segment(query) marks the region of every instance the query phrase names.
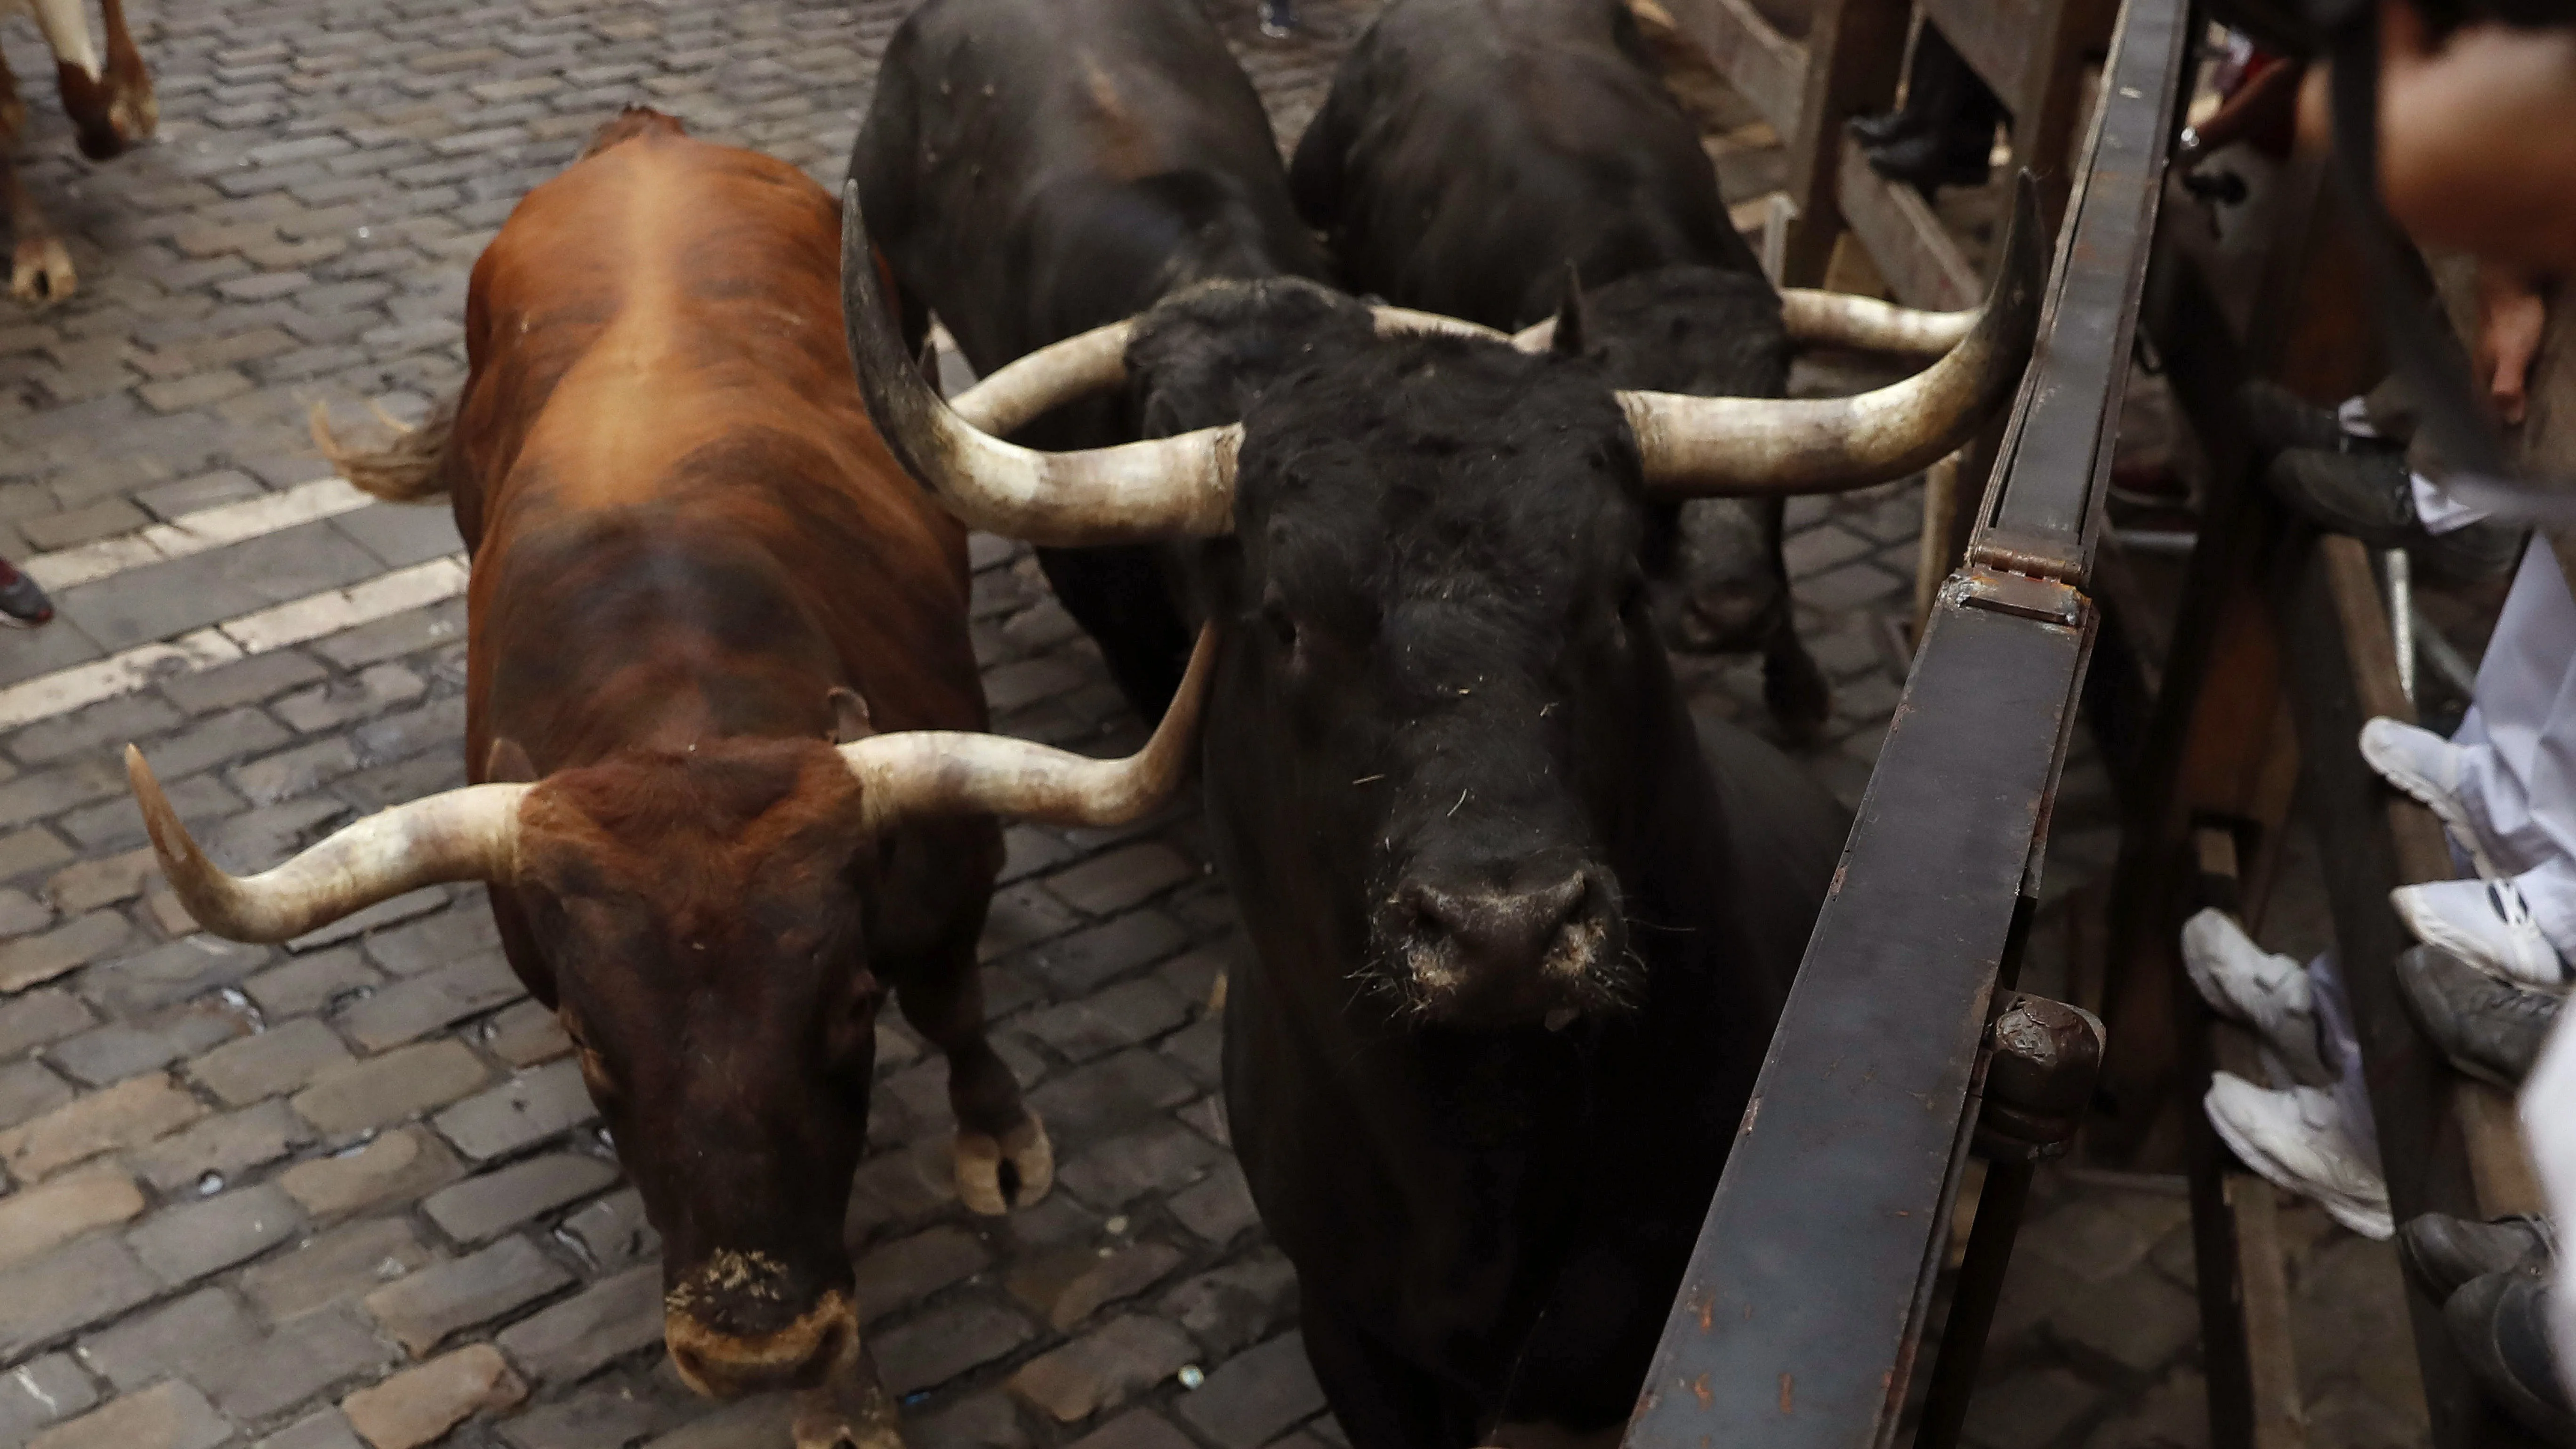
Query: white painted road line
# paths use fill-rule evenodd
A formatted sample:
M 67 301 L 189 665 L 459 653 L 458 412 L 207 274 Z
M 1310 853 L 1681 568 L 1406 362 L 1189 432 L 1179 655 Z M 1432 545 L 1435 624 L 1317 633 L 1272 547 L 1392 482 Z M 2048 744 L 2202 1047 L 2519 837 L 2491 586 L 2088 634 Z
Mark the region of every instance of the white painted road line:
M 355 510 L 375 501 L 339 477 L 311 481 L 281 492 L 263 495 L 184 514 L 172 521 L 27 559 L 20 569 L 51 592 L 97 581 L 134 568 L 182 558 Z
M 458 552 L 357 584 L 330 590 L 226 620 L 172 640 L 135 646 L 102 660 L 65 668 L 0 689 L 0 729 L 11 729 L 139 691 L 159 681 L 318 639 L 465 593 L 469 574 L 464 555 Z

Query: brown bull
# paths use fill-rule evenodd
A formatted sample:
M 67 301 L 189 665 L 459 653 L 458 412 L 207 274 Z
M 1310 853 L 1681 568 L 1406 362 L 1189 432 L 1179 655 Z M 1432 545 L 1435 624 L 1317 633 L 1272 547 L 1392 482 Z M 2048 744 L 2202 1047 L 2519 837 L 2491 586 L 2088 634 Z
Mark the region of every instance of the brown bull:
M 162 861 L 200 921 L 224 935 L 277 940 L 431 879 L 487 879 L 508 957 L 534 996 L 556 1008 L 665 1247 L 666 1341 L 683 1377 L 710 1395 L 865 1380 L 841 1223 L 865 1137 L 876 1011 L 886 989 L 949 1060 L 960 1195 L 986 1213 L 1045 1192 L 1052 1174 L 1047 1138 L 985 1037 L 975 952 L 1002 852 L 993 813 L 1095 823 L 1131 818 L 1166 798 L 1184 768 L 1195 678 L 1144 753 L 1100 763 L 974 732 L 987 723 L 968 635 L 964 535 L 894 463 L 869 422 L 842 346 L 833 201 L 792 166 L 687 138 L 668 117 L 633 111 L 601 132 L 580 163 L 529 194 L 476 266 L 468 299 L 469 377 L 452 415 L 381 454 L 334 454 L 358 483 L 388 498 L 448 492 L 473 553 L 468 678 L 469 786 L 359 822 L 265 876 L 238 881 L 207 866 L 135 759 L 136 785 Z M 828 1443 L 849 1428 L 808 1423 L 799 1442 Z
M 35 17 L 56 60 L 61 105 L 74 125 L 79 149 L 92 160 L 109 160 L 156 133 L 158 112 L 153 86 L 124 16 L 122 0 L 100 0 L 105 41 L 104 52 L 90 25 L 83 0 L 0 0 L 0 15 L 19 10 Z M 31 196 L 15 165 L 15 144 L 26 122 L 26 111 L 5 60 L 0 60 L 0 201 L 6 204 L 15 239 L 9 289 L 18 300 L 31 303 L 59 301 L 72 295 L 78 279 L 67 249 Z

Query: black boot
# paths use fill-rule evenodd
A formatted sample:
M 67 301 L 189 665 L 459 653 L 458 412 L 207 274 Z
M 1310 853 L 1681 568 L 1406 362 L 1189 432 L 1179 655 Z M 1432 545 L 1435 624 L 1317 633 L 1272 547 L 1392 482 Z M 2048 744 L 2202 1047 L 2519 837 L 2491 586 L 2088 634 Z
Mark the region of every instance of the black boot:
M 2474 1279 L 2457 1290 L 2444 1306 L 2445 1323 L 2465 1365 L 2489 1401 L 2545 1443 L 2566 1449 L 2576 1445 L 2576 1417 L 2554 1370 L 2543 1309 L 2544 1279 L 2524 1272 L 2502 1272 Z
M 2541 1274 L 2551 1259 L 2551 1238 L 2546 1223 L 2536 1218 L 2515 1215 L 2484 1223 L 2440 1213 L 2423 1213 L 2401 1226 L 2397 1239 L 2402 1264 L 2407 1273 L 2435 1302 L 2445 1302 L 2466 1283 L 2493 1273 Z
M 1931 123 L 1922 111 L 1910 105 L 1906 107 L 1872 115 L 1855 115 L 1847 120 L 1846 129 L 1864 148 L 1872 150 L 1886 146 L 1928 129 Z
M 7 562 L 0 560 L 0 613 L 28 627 L 43 625 L 54 617 L 54 609 L 42 588 Z

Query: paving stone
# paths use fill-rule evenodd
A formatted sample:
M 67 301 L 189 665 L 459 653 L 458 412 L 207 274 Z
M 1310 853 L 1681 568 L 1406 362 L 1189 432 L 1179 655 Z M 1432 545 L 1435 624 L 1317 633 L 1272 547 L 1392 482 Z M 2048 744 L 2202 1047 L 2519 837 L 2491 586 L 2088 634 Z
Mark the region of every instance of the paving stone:
M 1303 1348 L 1301 1335 L 1291 1332 L 1243 1352 L 1211 1372 L 1200 1388 L 1177 1402 L 1180 1415 L 1209 1440 L 1225 1449 L 1254 1449 L 1324 1408 L 1322 1391 L 1316 1383 Z
M 253 1168 L 278 1160 L 317 1140 L 315 1132 L 281 1102 L 270 1101 L 236 1112 L 209 1118 L 126 1155 L 138 1173 L 161 1194 L 220 1191 L 225 1181 Z
M 309 1416 L 265 1439 L 260 1440 L 254 1449 L 365 1449 L 345 1418 L 335 1406 Z
M 374 934 L 366 943 L 367 956 L 377 965 L 399 976 L 415 975 L 485 954 L 499 946 L 498 930 L 489 910 L 469 901 L 461 907 Z
M 335 679 L 283 698 L 272 706 L 272 712 L 301 734 L 319 734 L 377 714 L 388 707 L 418 699 L 428 687 L 418 674 L 400 663 L 383 663 L 366 668 L 354 677 Z
M 660 1267 L 652 1264 L 616 1275 L 503 1331 L 495 1341 L 533 1378 L 545 1384 L 579 1379 L 615 1357 L 659 1342 L 662 1334 Z
M 443 1437 L 452 1428 L 477 1413 L 508 1408 L 526 1398 L 528 1389 L 496 1349 L 477 1343 L 402 1373 L 342 1399 L 341 1408 L 353 1428 L 375 1449 L 418 1449 Z
M 203 934 L 192 934 L 157 948 L 90 970 L 80 982 L 81 995 L 115 1015 L 134 1016 L 238 981 L 274 958 L 268 947 L 232 942 Z
M 1055 1077 L 1027 1095 L 1027 1104 L 1043 1118 L 1057 1141 L 1138 1124 L 1199 1094 L 1197 1087 L 1149 1050 L 1134 1048 Z
M 569 1053 L 570 1041 L 554 1011 L 530 999 L 507 1008 L 482 1025 L 478 1037 L 487 1051 L 514 1066 L 526 1067 Z M 881 1031 L 880 1061 L 884 1059 Z
M 74 1097 L 74 1088 L 41 1062 L 29 1060 L 0 1067 L 0 1127 L 12 1127 L 62 1106 Z
M 1166 1122 L 1101 1143 L 1079 1154 L 1059 1170 L 1059 1185 L 1095 1208 L 1113 1210 L 1148 1192 L 1171 1192 L 1204 1178 L 1224 1154 L 1200 1135 L 1176 1123 Z
M 575 1062 L 566 1060 L 514 1074 L 511 1080 L 436 1115 L 435 1126 L 467 1157 L 480 1160 L 506 1155 L 597 1116 Z
M 49 931 L 0 944 L 0 994 L 12 993 L 45 983 L 103 957 L 125 943 L 133 932 L 125 917 L 112 911 L 98 911 L 72 919 Z
M 22 1444 L 37 1431 L 96 1405 L 98 1398 L 96 1386 L 67 1354 L 52 1354 L 21 1364 L 0 1379 L 0 1443 Z
M 78 998 L 61 989 L 47 988 L 26 993 L 0 1005 L 0 1058 L 12 1057 L 31 1048 L 41 1047 L 76 1034 L 97 1022 L 95 1016 Z M 1 1119 L 0 1125 L 15 1125 Z
M 337 1384 L 377 1371 L 398 1354 L 379 1340 L 349 1306 L 336 1306 L 286 1322 L 265 1338 L 236 1343 L 206 1360 L 199 1369 L 199 1381 L 210 1387 L 219 1409 L 239 1422 L 258 1422 L 280 1414 Z
M 1026 969 L 1044 981 L 1052 992 L 1064 998 L 1086 995 L 1104 983 L 1168 956 L 1189 943 L 1188 931 L 1160 911 L 1135 911 L 1108 923 L 1042 944 L 1029 953 Z
M 985 1363 L 998 1359 L 1037 1336 L 1037 1330 L 1016 1313 L 990 1303 L 966 1303 L 934 1310 L 876 1337 L 874 1351 L 887 1391 L 899 1397 L 936 1386 Z
M 162 1292 L 162 1283 L 145 1269 L 119 1237 L 100 1235 L 77 1241 L 15 1269 L 0 1272 L 0 1362 L 14 1362 L 55 1337 L 106 1320 Z
M 2065 1341 L 2133 1372 L 2148 1372 L 2167 1364 L 2184 1345 L 2195 1340 L 2201 1328 L 2197 1299 L 2140 1265 L 2127 1274 L 2071 1298 L 2048 1320 L 2050 1328 Z
M 384 978 L 364 963 L 356 949 L 341 948 L 300 957 L 252 977 L 242 987 L 270 1018 L 285 1018 L 313 1012 L 379 987 Z
M 1119 1048 L 1135 1045 L 1157 1037 L 1186 1021 L 1194 1005 L 1161 980 L 1147 978 L 1124 982 L 1086 998 L 1027 1013 L 1014 1023 L 1070 1060 L 1082 1063 Z
M 274 1324 L 365 1294 L 430 1261 L 430 1253 L 410 1224 L 396 1217 L 377 1217 L 307 1239 L 291 1253 L 283 1253 L 242 1273 L 242 1292 Z
M 141 1213 L 145 1205 L 141 1192 L 126 1172 L 104 1166 L 64 1175 L 0 1199 L 0 1269 L 18 1266 L 94 1229 L 125 1222 Z
M 426 1354 L 448 1335 L 498 1317 L 545 1296 L 573 1280 L 571 1275 L 523 1238 L 510 1237 L 471 1255 L 419 1271 L 367 1294 L 363 1305 L 382 1327 L 416 1357 Z
M 1062 1423 L 1078 1422 L 1104 1410 L 1116 1408 L 1189 1363 L 1197 1354 L 1197 1346 L 1185 1330 L 1163 1319 L 1130 1315 L 1121 1317 L 1022 1366 L 1008 1381 L 1008 1389 Z
M 1218 1159 L 1199 1184 L 1175 1194 L 1168 1203 L 1172 1212 L 1188 1229 L 1214 1244 L 1226 1244 L 1246 1230 L 1259 1224 L 1258 1214 L 1239 1166 L 1230 1159 Z
M 189 1003 L 138 1022 L 111 1022 L 57 1044 L 46 1054 L 54 1064 L 85 1085 L 102 1086 L 179 1061 L 245 1033 L 249 1027 L 244 1015 L 221 1001 Z
M 206 1109 L 162 1072 L 135 1077 L 77 1099 L 0 1134 L 0 1158 L 20 1181 L 40 1180 L 61 1168 L 103 1152 L 140 1146 L 205 1115 Z
M 542 1156 L 457 1183 L 429 1197 L 422 1205 L 434 1222 L 459 1242 L 479 1242 L 616 1181 L 619 1174 L 615 1164 L 588 1155 L 559 1153 Z
M 753 1397 L 719 1410 L 693 1423 L 650 1441 L 645 1449 L 739 1449 L 743 1446 L 787 1443 L 794 1413 L 792 1398 L 784 1392 Z
M 163 1378 L 186 1373 L 228 1343 L 258 1334 L 258 1327 L 231 1293 L 210 1287 L 93 1334 L 80 1345 L 80 1358 L 122 1392 L 133 1392 Z
M 159 687 L 166 697 L 195 716 L 256 702 L 323 677 L 328 671 L 309 657 L 295 651 L 277 651 L 194 675 L 181 676 L 163 681 Z
M 1108 1304 L 1129 1298 L 1149 1289 L 1184 1261 L 1184 1254 L 1167 1244 L 1148 1242 L 1116 1247 L 1093 1247 L 1082 1241 L 1025 1260 L 1009 1281 L 1012 1291 L 1060 1331 L 1071 1329 Z
M 903 1427 L 905 1440 L 910 1449 L 1030 1449 L 1033 1441 L 1007 1393 L 988 1392 L 972 1395 L 935 1414 L 908 1420 Z
M 1264 1247 L 1243 1258 L 1187 1280 L 1161 1298 L 1157 1309 L 1189 1329 L 1213 1358 L 1223 1359 L 1295 1320 L 1299 1291 L 1294 1269 L 1276 1249 Z
M 659 1261 L 660 1237 L 648 1221 L 640 1194 L 631 1189 L 611 1194 L 567 1216 L 557 1231 L 557 1238 L 570 1240 L 588 1259 L 596 1271 L 607 1273 L 647 1260 Z
M 194 1386 L 173 1381 L 118 1399 L 88 1414 L 44 1432 L 31 1441 L 29 1449 L 211 1449 L 231 1437 L 233 1429 Z
M 2102 1392 L 2061 1367 L 2023 1371 L 1981 1383 L 1970 1404 L 1963 1438 L 1996 1449 L 2035 1449 L 2052 1443 L 2098 1403 Z
M 514 1449 L 620 1449 L 640 1443 L 671 1423 L 675 1416 L 668 1405 L 623 1383 L 593 1385 L 569 1398 L 515 1415 L 498 1426 L 501 1438 Z
M 327 1135 L 335 1136 L 388 1125 L 451 1102 L 483 1085 L 490 1071 L 466 1046 L 452 1040 L 440 1040 L 407 1047 L 327 1070 L 290 1100 L 296 1111 Z
M 2126 1408 L 2095 1428 L 2084 1440 L 2085 1449 L 2207 1449 L 2211 1439 L 2206 1384 L 2198 1371 L 2178 1368 Z
M 461 1175 L 461 1168 L 444 1142 L 422 1128 L 408 1127 L 384 1133 L 361 1146 L 327 1158 L 298 1163 L 280 1176 L 280 1183 L 316 1220 L 329 1221 L 380 1203 L 414 1198 Z
M 991 1261 L 991 1253 L 975 1235 L 953 1225 L 943 1225 L 879 1247 L 862 1256 L 854 1265 L 855 1295 L 864 1322 L 871 1323 L 908 1307 L 937 1291 L 983 1270 Z
M 1195 1442 L 1153 1409 L 1139 1408 L 1122 1414 L 1094 1432 L 1075 1441 L 1070 1449 L 1195 1449 Z
M 248 1259 L 293 1236 L 304 1220 L 300 1208 L 280 1186 L 264 1184 L 228 1192 L 201 1202 L 165 1209 L 128 1234 L 128 1241 L 144 1265 L 175 1287 Z
M 1097 856 L 1047 878 L 1047 888 L 1061 899 L 1094 916 L 1107 917 L 1199 874 L 1198 867 L 1161 842 L 1143 842 Z
M 298 1089 L 318 1072 L 352 1059 L 341 1039 L 322 1023 L 308 1018 L 290 1021 L 271 1030 L 230 1043 L 200 1057 L 190 1067 L 190 1074 L 228 1104 L 241 1105 Z
M 57 910 L 71 916 L 136 898 L 159 873 L 152 849 L 146 848 L 76 863 L 52 875 L 45 886 L 45 894 Z
M 499 951 L 490 951 L 443 966 L 389 986 L 341 1011 L 337 1023 L 363 1051 L 375 1052 L 411 1040 L 527 994 Z

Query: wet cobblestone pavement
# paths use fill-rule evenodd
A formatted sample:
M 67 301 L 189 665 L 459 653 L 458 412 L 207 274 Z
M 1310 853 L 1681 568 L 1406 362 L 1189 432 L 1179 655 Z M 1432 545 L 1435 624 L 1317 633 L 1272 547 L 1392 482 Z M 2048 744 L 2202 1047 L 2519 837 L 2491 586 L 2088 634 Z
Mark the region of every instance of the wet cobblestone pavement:
M 161 87 L 161 141 L 104 167 L 78 160 L 42 79 L 32 85 L 27 175 L 70 240 L 83 291 L 54 310 L 0 309 L 0 546 L 56 591 L 60 620 L 0 643 L 0 1449 L 339 1449 L 444 1443 L 525 1449 L 784 1445 L 782 1401 L 711 1405 L 682 1389 L 661 1352 L 655 1239 L 602 1138 L 561 1032 L 506 968 L 478 887 L 422 890 L 278 949 L 197 935 L 153 868 L 116 752 L 137 741 L 219 862 L 259 868 L 367 810 L 462 782 L 463 558 L 446 510 L 374 504 L 332 479 L 304 434 L 313 403 L 357 424 L 372 401 L 411 417 L 460 380 L 466 271 L 523 190 L 557 171 L 619 106 L 638 101 L 836 180 L 897 4 L 410 0 L 141 0 L 137 33 Z M 1215 985 L 1238 941 L 1189 811 L 1143 828 L 1102 834 L 1017 827 L 983 952 L 994 1039 L 1054 1133 L 1061 1177 L 1044 1204 L 1003 1221 L 971 1217 L 952 1200 L 943 1066 L 886 1017 L 871 1139 L 848 1217 L 868 1330 L 918 1446 L 1307 1449 L 1338 1443 L 1294 1333 L 1294 1278 L 1260 1233 L 1218 1115 Z M 2045 1178 L 2006 1301 L 1972 1437 L 1994 1449 L 2201 1443 L 2184 1205 L 2162 1184 Z M 1900 487 L 1796 508 L 1790 550 L 1806 637 L 1838 687 L 1832 736 L 1803 762 L 1855 801 L 1898 693 L 1918 505 Z M 1142 736 L 1023 548 L 977 539 L 973 627 L 998 728 L 1098 752 Z M 1304 123 L 1363 4 L 1309 4 L 1315 36 L 1259 41 L 1245 0 L 1222 15 L 1287 137 Z M 2299 1260 L 2302 1301 L 2395 1314 L 2393 1265 L 2316 1221 Z M 2315 1443 L 2410 1443 L 2404 1424 L 2334 1395 L 2394 1371 L 2361 1348 L 2320 1371 Z M 2108 793 L 2094 772 L 2061 802 L 2052 898 L 2107 864 Z M 1751 661 L 1687 662 L 1697 707 L 1765 727 Z M 29 26 L 5 34 L 18 75 L 50 73 Z

